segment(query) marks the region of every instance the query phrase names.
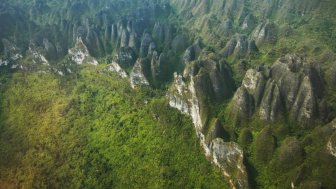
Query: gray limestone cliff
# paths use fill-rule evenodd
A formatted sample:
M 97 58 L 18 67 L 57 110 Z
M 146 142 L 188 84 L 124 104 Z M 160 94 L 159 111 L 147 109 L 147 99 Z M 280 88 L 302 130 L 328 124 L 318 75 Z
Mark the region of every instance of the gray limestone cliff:
M 242 83 L 242 85 L 235 94 L 230 106 L 230 116 L 236 123 L 238 125 L 245 119 L 252 117 L 253 114 L 257 114 L 261 120 L 269 122 L 275 122 L 280 118 L 284 117 L 286 111 L 290 121 L 299 123 L 303 127 L 309 125 L 320 116 L 319 105 L 323 89 L 323 84 L 320 72 L 319 64 L 314 61 L 310 61 L 305 55 L 287 55 L 286 57 L 278 59 L 276 62 L 271 68 L 267 66 L 257 66 L 247 71 Z
M 149 78 L 150 66 L 150 59 L 146 58 L 139 58 L 136 62 L 130 75 L 130 83 L 132 88 L 136 88 L 137 87 L 141 84 L 148 86 L 150 85 L 148 78 Z
M 121 78 L 126 78 L 127 76 L 126 72 L 118 65 L 120 64 L 115 63 L 117 62 L 112 61 L 111 65 L 105 69 L 105 70 L 117 73 Z
M 245 165 L 243 163 L 243 151 L 235 142 L 224 142 L 224 128 L 217 119 L 207 130 L 205 126 L 210 124 L 209 121 L 208 108 L 209 98 L 221 101 L 229 98 L 233 89 L 233 85 L 228 67 L 225 61 L 216 59 L 206 58 L 202 58 L 192 62 L 185 68 L 183 76 L 176 73 L 174 75 L 174 81 L 166 96 L 169 100 L 169 105 L 179 110 L 183 113 L 191 117 L 193 121 L 198 138 L 199 137 L 201 145 L 204 149 L 207 157 L 217 166 L 222 170 L 224 175 L 228 177 L 233 186 L 237 188 L 247 188 L 249 187 Z M 189 81 L 187 85 L 185 81 Z
M 277 39 L 277 28 L 275 24 L 271 22 L 267 19 L 256 28 L 252 35 L 254 40 L 255 40 L 258 45 L 260 44 L 267 43 L 274 43 Z
M 188 47 L 185 51 L 183 55 L 183 60 L 185 65 L 186 65 L 190 62 L 194 60 L 196 60 L 198 59 L 201 52 L 204 47 L 204 46 L 200 39 L 198 39 L 194 44 Z
M 249 54 L 253 52 L 257 52 L 258 50 L 258 49 L 254 41 L 255 40 L 248 40 L 247 36 L 236 33 L 237 34 L 233 35 L 229 42 L 226 45 L 226 46 L 223 51 L 223 55 L 226 57 L 233 55 L 238 58 L 242 58 Z
M 131 47 L 122 47 L 118 49 L 115 55 L 114 60 L 117 63 L 123 68 L 127 68 L 134 65 L 134 63 L 136 60 L 136 56 L 134 52 Z
M 79 64 L 88 63 L 86 64 L 98 65 L 98 64 L 97 60 L 90 56 L 90 54 L 87 48 L 83 42 L 80 36 L 77 40 L 76 44 L 74 48 L 70 49 L 69 50 L 70 59 L 76 63 Z
M 0 58 L 0 66 L 4 65 L 5 66 L 6 66 L 13 61 L 15 61 L 19 59 L 23 58 L 23 56 L 20 48 L 19 48 L 13 43 L 8 40 L 9 39 L 3 38 L 2 41 L 4 45 L 4 50 L 5 58 L 3 59 Z

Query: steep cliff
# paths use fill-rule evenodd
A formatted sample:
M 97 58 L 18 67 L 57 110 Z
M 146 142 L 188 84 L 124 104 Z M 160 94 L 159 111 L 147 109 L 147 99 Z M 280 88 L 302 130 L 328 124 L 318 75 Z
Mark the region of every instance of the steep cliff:
M 242 120 L 252 117 L 254 113 L 262 120 L 268 122 L 274 122 L 286 116 L 293 122 L 297 122 L 304 127 L 311 124 L 314 120 L 319 118 L 319 104 L 323 91 L 323 84 L 320 71 L 320 67 L 318 63 L 314 61 L 308 60 L 306 56 L 302 55 L 287 55 L 287 56 L 278 60 L 271 68 L 267 66 L 257 66 L 247 71 L 241 86 L 235 94 L 230 106 L 230 114 L 233 119 L 239 125 Z M 286 111 L 288 115 L 284 115 Z
M 0 2 L 0 89 L 5 89 L 13 73 L 22 73 L 22 78 L 26 77 L 28 72 L 38 72 L 34 81 L 38 83 L 44 75 L 55 75 L 59 78 L 57 87 L 61 88 L 84 79 L 77 77 L 84 71 L 90 82 L 96 81 L 97 75 L 103 81 L 97 81 L 95 91 L 90 91 L 85 84 L 76 87 L 76 93 L 87 89 L 90 94 L 88 99 L 97 100 L 96 95 L 102 85 L 116 80 L 116 84 L 106 93 L 129 92 L 125 87 L 125 82 L 129 82 L 135 94 L 131 96 L 127 94 L 112 100 L 112 105 L 105 104 L 100 110 L 84 108 L 73 110 L 83 113 L 88 117 L 118 108 L 120 103 L 134 98 L 128 112 L 122 116 L 110 115 L 117 120 L 108 124 L 122 128 L 129 122 L 139 126 L 138 117 L 133 116 L 139 106 L 147 108 L 166 97 L 166 105 L 159 110 L 168 109 L 168 104 L 191 118 L 202 149 L 209 161 L 220 169 L 235 188 L 286 188 L 290 187 L 307 188 L 311 187 L 330 188 L 336 185 L 331 177 L 335 176 L 335 169 L 331 165 L 335 164 L 335 129 L 336 103 L 335 99 L 336 67 L 335 3 L 331 1 L 301 0 L 265 0 L 261 1 L 241 0 L 146 0 L 114 0 L 62 1 L 48 0 L 26 1 L 18 0 Z M 171 175 L 179 175 L 164 158 L 169 156 L 163 148 L 160 163 L 160 178 L 171 178 Z M 85 100 L 75 94 L 66 94 L 71 96 L 71 104 L 81 104 Z M 203 187 L 203 185 L 171 185 L 166 187 Z M 164 130 L 157 133 L 164 138 L 167 131 L 165 125 L 157 124 Z M 91 183 L 107 183 L 112 186 L 111 182 L 98 179 Z M 207 173 L 201 164 L 199 173 L 206 177 Z M 153 119 L 159 124 L 162 120 L 152 112 Z M 8 105 L 1 94 L 0 102 L 4 107 Z M 174 114 L 171 119 L 187 120 Z M 134 130 L 124 130 L 121 138 Z M 57 111 L 65 109 L 60 104 L 56 106 Z M 35 109 L 42 109 L 46 107 L 43 103 Z M 1 121 L 5 118 L 0 108 Z M 198 152 L 196 146 L 190 150 Z M 33 99 L 40 99 L 39 95 Z M 138 166 L 134 162 L 131 166 Z M 168 121 L 164 124 L 172 124 Z
M 209 58 L 205 57 L 200 57 L 199 60 L 193 61 L 185 68 L 183 76 L 176 73 L 174 75 L 174 81 L 166 96 L 169 100 L 169 105 L 178 109 L 183 113 L 191 116 L 198 136 L 207 156 L 209 156 L 212 162 L 222 170 L 225 176 L 229 177 L 233 186 L 239 188 L 248 188 L 249 186 L 247 176 L 247 172 L 243 163 L 243 151 L 235 142 L 223 142 L 225 134 L 223 127 L 217 119 L 211 126 L 210 123 L 210 112 L 209 107 L 211 100 L 220 101 L 227 99 L 231 96 L 233 89 L 233 84 L 228 67 L 225 61 L 216 59 L 218 58 L 211 59 L 209 54 Z M 185 80 L 190 84 L 185 84 Z
M 70 59 L 76 63 L 79 64 L 88 63 L 86 64 L 98 65 L 98 64 L 97 60 L 90 56 L 90 54 L 87 48 L 83 42 L 80 36 L 77 40 L 74 48 L 70 49 L 69 50 Z

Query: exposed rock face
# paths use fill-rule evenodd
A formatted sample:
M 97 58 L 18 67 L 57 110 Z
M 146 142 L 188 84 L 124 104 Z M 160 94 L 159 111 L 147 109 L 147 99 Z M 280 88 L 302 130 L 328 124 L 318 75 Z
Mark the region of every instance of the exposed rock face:
M 87 34 L 85 38 L 85 43 L 89 51 L 90 52 L 91 52 L 93 56 L 97 56 L 102 55 L 103 52 L 102 45 L 98 37 L 98 35 L 96 31 L 94 29 L 90 28 L 87 27 Z
M 275 81 L 268 81 L 265 88 L 266 88 L 263 99 L 260 105 L 260 112 L 259 110 L 260 118 L 261 120 L 270 121 L 275 121 L 281 117 L 282 117 L 281 113 L 283 113 L 283 106 L 281 101 L 280 90 L 278 86 Z
M 80 36 L 77 40 L 75 47 L 71 49 L 69 49 L 69 54 L 73 56 L 70 57 L 70 59 L 78 64 L 82 64 L 85 63 L 94 65 L 98 65 L 97 59 L 96 61 L 93 57 L 91 57 L 87 48 L 83 42 Z
M 188 47 L 185 52 L 183 56 L 183 60 L 185 65 L 187 65 L 190 61 L 197 60 L 204 46 L 199 38 L 194 45 L 193 43 L 193 45 Z
M 121 67 L 125 68 L 129 67 L 133 65 L 136 59 L 136 56 L 134 52 L 131 47 L 122 47 L 124 48 L 119 48 L 114 58 L 115 62 L 119 64 Z
M 327 148 L 330 154 L 336 158 L 336 132 L 334 132 L 334 133 L 331 137 L 327 145 Z
M 211 161 L 223 170 L 224 175 L 233 179 L 233 185 L 238 188 L 248 188 L 247 175 L 243 161 L 243 152 L 235 142 L 227 143 L 223 141 L 224 133 L 225 132 L 222 126 L 217 119 L 205 134 L 204 127 L 207 123 L 208 115 L 206 104 L 208 103 L 207 98 L 215 99 L 220 101 L 229 98 L 233 89 L 233 85 L 229 70 L 225 61 L 219 60 L 215 60 L 208 58 L 202 58 L 204 59 L 197 60 L 186 66 L 183 76 L 174 73 L 174 82 L 167 93 L 167 97 L 169 100 L 169 105 L 178 109 L 183 113 L 191 116 L 198 136 L 200 138 L 201 146 L 206 150 L 206 155 L 212 159 Z M 182 78 L 190 81 L 189 85 L 186 85 Z
M 129 33 L 125 28 L 122 32 L 121 37 L 120 47 L 127 47 L 129 43 L 129 37 L 130 39 Z
M 327 80 L 333 84 L 335 85 L 336 83 L 336 64 L 330 68 L 327 73 Z
M 53 67 L 50 66 L 46 67 L 40 67 L 39 65 L 35 64 L 22 64 L 18 63 L 17 65 L 16 63 L 11 66 L 11 69 L 20 69 L 25 70 L 29 72 L 46 73 L 53 73 L 57 74 L 61 76 L 63 76 L 66 72 L 71 73 L 71 70 L 69 69 L 68 68 L 65 72 L 57 69 Z
M 253 115 L 254 109 L 254 100 L 252 96 L 253 95 L 250 95 L 245 87 L 240 87 L 236 92 L 230 106 L 230 118 L 232 118 L 238 126 L 246 117 L 250 117 Z
M 225 131 L 222 125 L 218 119 L 216 119 L 209 131 L 205 138 L 205 141 L 208 142 L 209 142 L 217 138 L 223 138 L 224 135 L 225 137 Z
M 31 52 L 33 56 L 32 61 L 37 64 L 48 65 L 49 65 L 49 63 L 45 57 L 41 54 L 38 52 L 30 51 L 30 54 Z
M 162 24 L 158 22 L 154 25 L 153 36 L 154 40 L 159 44 L 165 44 L 171 41 L 172 40 L 173 32 L 174 34 L 174 29 L 172 25 L 166 26 L 162 25 Z
M 138 38 L 137 35 L 138 34 L 132 33 L 131 32 L 128 46 L 135 52 L 138 52 L 140 47 L 140 43 Z
M 156 50 L 156 46 L 154 42 L 153 42 L 149 45 L 148 52 L 148 53 L 147 57 L 149 58 L 153 57 L 154 53 L 155 55 Z
M 4 66 L 2 65 L 6 66 L 10 63 L 9 62 L 8 60 L 4 60 L 0 58 L 0 66 Z
M 177 35 L 172 41 L 171 43 L 171 47 L 173 50 L 173 51 L 177 52 L 181 52 L 185 50 L 187 46 L 187 43 L 185 38 L 181 35 Z
M 114 72 L 116 73 L 122 78 L 126 78 L 127 76 L 126 72 L 115 62 L 113 60 L 110 66 L 105 69 L 108 71 Z
M 252 114 L 248 112 L 253 112 L 253 107 L 258 110 L 259 108 L 259 115 L 261 120 L 274 122 L 280 117 L 284 116 L 284 109 L 288 113 L 289 119 L 294 122 L 297 122 L 303 126 L 309 125 L 313 120 L 319 116 L 319 108 L 318 101 L 321 97 L 321 93 L 323 90 L 323 83 L 321 78 L 319 65 L 315 62 L 309 62 L 304 55 L 287 55 L 287 56 L 278 60 L 271 68 L 264 66 L 255 67 L 247 71 L 241 87 L 237 91 L 231 103 L 230 113 L 237 124 L 244 118 L 252 117 Z
M 152 35 L 146 31 L 145 30 L 143 37 L 142 36 L 142 41 L 140 47 L 139 57 L 147 57 L 148 53 L 148 50 L 150 45 L 153 41 Z
M 197 84 L 196 88 L 200 88 L 200 90 L 196 90 L 207 96 L 209 96 L 218 100 L 223 100 L 230 97 L 233 89 L 233 85 L 228 66 L 224 60 L 215 60 L 207 58 L 203 59 L 200 59 L 188 65 L 185 69 L 183 75 L 184 78 L 194 80 L 195 84 Z
M 111 38 L 112 42 L 116 42 L 118 38 L 117 24 L 116 26 L 115 22 L 113 25 L 112 23 L 111 30 Z
M 130 79 L 131 87 L 134 88 L 138 87 L 140 84 L 149 85 L 149 79 L 148 81 L 150 70 L 150 60 L 147 58 L 139 58 L 136 62 L 130 75 Z
M 3 38 L 2 41 L 4 45 L 4 52 L 6 56 L 6 60 L 9 61 L 14 60 L 14 61 L 19 59 L 23 57 L 21 51 L 21 49 L 19 48 L 14 44 L 5 38 Z M 5 61 L 4 59 L 3 61 Z
M 166 81 L 169 76 L 168 74 L 169 72 L 169 60 L 166 54 L 165 53 L 161 53 L 160 56 L 158 56 L 156 51 L 154 51 L 153 54 L 151 61 L 151 71 L 153 82 L 154 84 L 158 84 L 161 81 Z
M 66 57 L 66 55 L 68 51 L 66 45 L 62 43 L 57 42 L 56 47 L 57 54 L 57 58 L 63 58 L 65 55 Z
M 245 18 L 243 24 L 242 23 L 242 28 L 243 30 L 247 30 L 251 28 L 255 23 L 255 19 L 253 15 L 252 14 L 248 14 Z
M 220 31 L 224 33 L 225 34 L 230 34 L 233 30 L 233 26 L 231 21 L 229 20 L 224 20 L 220 25 L 219 27 Z
M 49 59 L 53 59 L 53 60 L 57 59 L 57 52 L 56 48 L 49 40 L 45 38 L 44 40 L 43 38 L 43 44 L 44 48 L 46 51 L 46 57 Z
M 257 27 L 252 36 L 253 36 L 253 39 L 257 41 L 256 42 L 257 44 L 270 43 L 274 43 L 277 39 L 276 40 L 277 34 L 277 32 L 276 27 L 274 23 L 271 23 L 268 19 L 262 23 Z
M 231 55 L 233 55 L 238 58 L 241 58 L 245 56 L 252 51 L 256 51 L 258 50 L 255 44 L 254 40 L 248 40 L 246 36 L 244 35 L 239 34 L 235 34 L 227 44 L 223 51 L 223 55 L 227 57 Z
M 212 140 L 210 144 L 209 145 L 210 149 L 210 153 L 208 155 L 212 154 L 213 162 L 224 171 L 224 175 L 231 177 L 231 175 L 236 174 L 234 177 L 236 179 L 234 184 L 233 182 L 233 185 L 237 188 L 247 188 L 249 187 L 247 175 L 244 164 L 243 163 L 243 152 L 241 148 L 236 143 L 232 142 L 224 142 L 223 139 L 217 138 L 213 140 Z M 232 184 L 232 180 L 230 180 L 231 182 Z

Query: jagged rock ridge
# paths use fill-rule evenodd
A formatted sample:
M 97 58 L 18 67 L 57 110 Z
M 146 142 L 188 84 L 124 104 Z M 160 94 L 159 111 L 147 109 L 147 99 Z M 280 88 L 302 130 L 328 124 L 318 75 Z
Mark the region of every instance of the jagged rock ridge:
M 229 70 L 225 61 L 216 59 L 206 58 L 202 58 L 192 62 L 185 68 L 183 76 L 174 73 L 174 81 L 167 94 L 167 98 L 169 99 L 169 105 L 178 109 L 183 113 L 191 116 L 198 136 L 202 146 L 205 150 L 207 156 L 210 157 L 212 162 L 223 170 L 225 176 L 229 177 L 234 187 L 241 188 L 248 188 L 247 173 L 243 161 L 243 151 L 236 143 L 232 142 L 228 143 L 223 141 L 223 128 L 217 120 L 210 127 L 209 131 L 204 127 L 208 124 L 208 112 L 207 108 L 208 98 L 215 99 L 219 101 L 229 98 L 233 89 L 233 85 Z M 183 80 L 189 80 L 188 86 Z
M 278 60 L 271 68 L 267 66 L 258 66 L 248 70 L 245 76 L 241 87 L 237 90 L 231 103 L 230 114 L 233 119 L 239 125 L 241 121 L 252 116 L 253 114 L 258 113 L 258 117 L 264 121 L 275 122 L 285 116 L 285 112 L 288 112 L 289 119 L 294 122 L 298 122 L 301 126 L 306 126 L 311 124 L 313 120 L 319 118 L 319 102 L 321 98 L 323 87 L 319 64 L 313 61 L 309 61 L 305 55 L 288 55 L 287 56 Z

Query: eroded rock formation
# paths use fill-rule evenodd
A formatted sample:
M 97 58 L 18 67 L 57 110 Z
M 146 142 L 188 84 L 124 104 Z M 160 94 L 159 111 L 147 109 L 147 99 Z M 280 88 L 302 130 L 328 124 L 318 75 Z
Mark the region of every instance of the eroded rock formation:
M 276 63 L 270 68 L 267 66 L 257 66 L 247 71 L 241 86 L 235 94 L 230 106 L 230 114 L 233 119 L 239 125 L 241 121 L 252 116 L 253 114 L 257 113 L 259 118 L 264 121 L 276 122 L 278 118 L 285 116 L 285 112 L 288 112 L 288 117 L 291 121 L 296 122 L 303 126 L 309 125 L 315 119 L 319 118 L 319 102 L 323 88 L 323 84 L 320 72 L 319 64 L 313 61 L 308 60 L 306 56 L 302 55 L 287 55 L 286 57 L 278 59 Z
M 207 155 L 215 165 L 221 168 L 226 176 L 230 178 L 236 188 L 248 188 L 247 173 L 243 161 L 243 151 L 235 142 L 223 142 L 224 130 L 218 119 L 211 125 L 209 130 L 205 129 L 205 125 L 209 124 L 208 115 L 207 103 L 209 103 L 209 98 L 221 101 L 230 97 L 233 90 L 233 85 L 228 67 L 225 61 L 216 59 L 206 58 L 204 57 L 192 62 L 185 68 L 183 76 L 176 73 L 174 75 L 174 81 L 167 94 L 167 98 L 169 99 L 169 105 L 178 109 L 183 113 L 191 116 L 198 136 L 202 146 L 205 150 Z M 187 85 L 184 80 L 189 81 Z

